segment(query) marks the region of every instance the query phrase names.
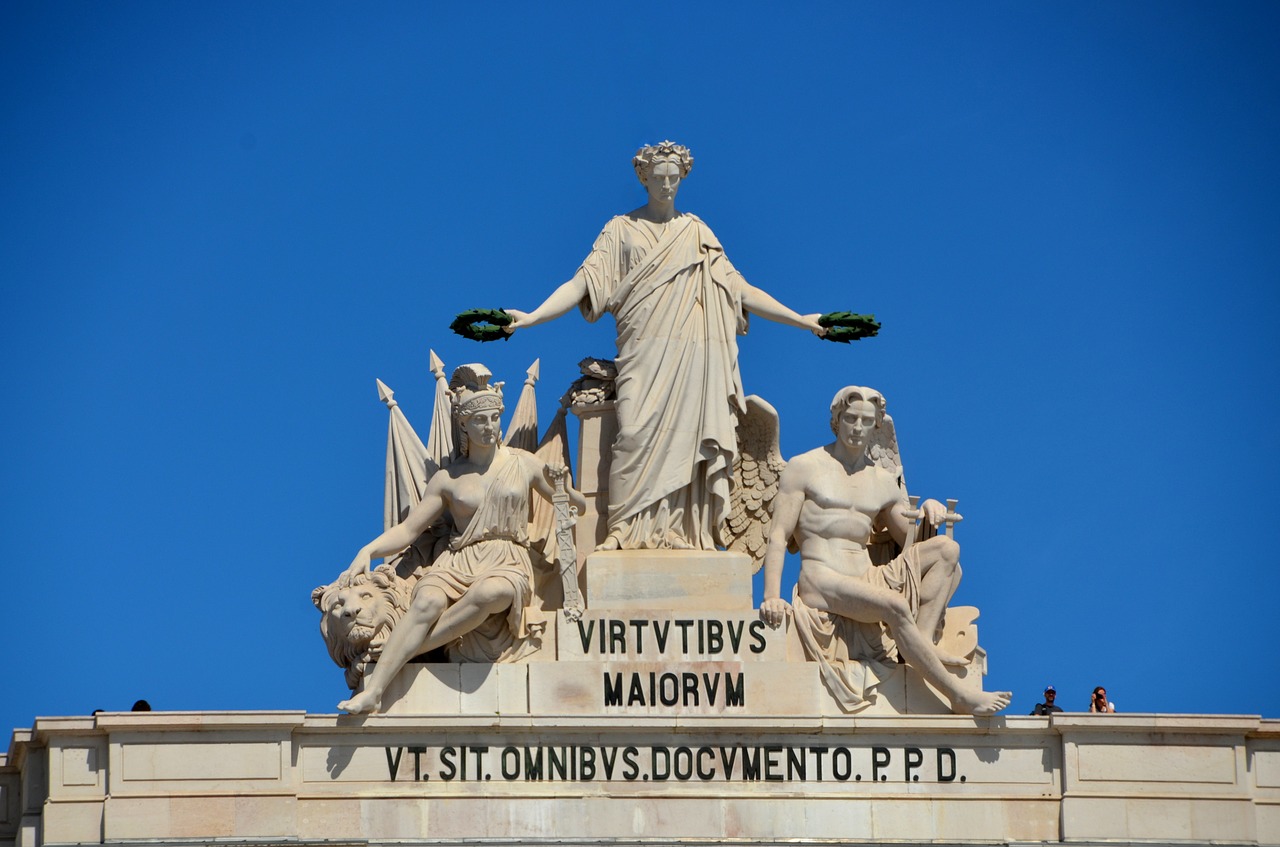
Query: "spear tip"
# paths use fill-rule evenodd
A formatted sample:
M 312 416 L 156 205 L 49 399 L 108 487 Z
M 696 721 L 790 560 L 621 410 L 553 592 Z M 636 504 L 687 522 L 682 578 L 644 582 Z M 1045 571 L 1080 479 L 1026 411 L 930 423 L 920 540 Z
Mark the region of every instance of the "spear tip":
M 394 399 L 394 393 L 381 379 L 376 379 L 376 382 L 378 390 L 379 400 L 391 408 L 398 404 Z

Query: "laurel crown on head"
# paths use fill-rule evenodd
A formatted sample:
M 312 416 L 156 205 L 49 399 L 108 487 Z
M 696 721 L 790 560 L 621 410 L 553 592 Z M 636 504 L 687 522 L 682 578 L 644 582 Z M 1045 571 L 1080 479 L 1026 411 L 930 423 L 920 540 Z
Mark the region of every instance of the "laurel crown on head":
M 641 147 L 633 158 L 633 166 L 640 181 L 645 184 L 649 173 L 654 164 L 661 162 L 674 162 L 679 166 L 681 179 L 687 176 L 691 169 L 694 161 L 689 148 L 667 140 L 655 145 L 648 145 Z

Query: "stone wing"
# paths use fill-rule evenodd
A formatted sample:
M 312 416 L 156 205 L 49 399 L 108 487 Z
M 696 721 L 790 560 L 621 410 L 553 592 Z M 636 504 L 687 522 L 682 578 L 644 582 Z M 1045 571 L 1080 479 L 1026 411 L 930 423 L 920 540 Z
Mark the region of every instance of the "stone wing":
M 730 512 L 723 541 L 728 550 L 745 553 L 753 559 L 753 574 L 762 567 L 767 546 L 773 501 L 778 489 L 780 475 L 786 464 L 780 453 L 778 413 L 771 405 L 756 395 L 746 397 L 747 412 L 739 418 L 737 427 L 738 453 L 734 467 L 734 483 L 731 495 Z

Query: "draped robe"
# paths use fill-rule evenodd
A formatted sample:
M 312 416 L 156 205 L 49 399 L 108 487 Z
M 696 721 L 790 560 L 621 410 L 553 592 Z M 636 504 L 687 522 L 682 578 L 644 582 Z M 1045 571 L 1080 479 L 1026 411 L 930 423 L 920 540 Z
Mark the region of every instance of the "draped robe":
M 513 588 L 514 600 L 505 612 L 492 615 L 446 648 L 450 658 L 456 661 L 489 662 L 510 662 L 522 660 L 540 648 L 545 621 L 533 601 L 532 585 L 534 577 L 528 547 L 530 481 L 515 448 L 499 448 L 483 499 L 464 531 L 451 537 L 448 548 L 421 577 L 414 592 L 430 587 L 442 591 L 452 605 L 485 578 L 496 577 L 506 580 Z
M 609 479 L 609 531 L 623 549 L 687 546 L 714 550 L 729 509 L 729 496 L 736 445 L 736 413 L 746 410 L 737 361 L 736 335 L 746 333 L 747 316 L 742 303 L 743 279 L 728 259 L 712 231 L 697 217 L 685 212 L 660 228 L 628 216 L 616 216 L 606 225 L 577 274 L 585 281 L 585 294 L 580 306 L 589 322 L 612 313 L 617 327 L 616 411 L 619 429 L 613 448 Z

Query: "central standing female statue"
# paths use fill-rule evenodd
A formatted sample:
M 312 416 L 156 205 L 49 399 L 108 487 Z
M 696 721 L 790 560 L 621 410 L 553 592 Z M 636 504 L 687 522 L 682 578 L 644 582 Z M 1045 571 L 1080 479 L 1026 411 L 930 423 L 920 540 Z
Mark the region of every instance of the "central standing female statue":
M 531 313 L 505 310 L 514 318 L 507 331 L 534 326 L 559 317 L 577 305 L 589 322 L 612 313 L 617 327 L 616 413 L 620 431 L 613 446 L 609 483 L 609 536 L 598 549 L 716 549 L 727 514 L 736 443 L 736 419 L 746 409 L 737 360 L 736 335 L 746 333 L 749 313 L 823 334 L 816 314 L 801 316 L 746 281 L 731 264 L 712 230 L 696 216 L 675 210 L 675 194 L 694 161 L 688 149 L 668 141 L 640 149 L 632 163 L 649 196 L 646 205 L 608 221 L 579 270 Z

